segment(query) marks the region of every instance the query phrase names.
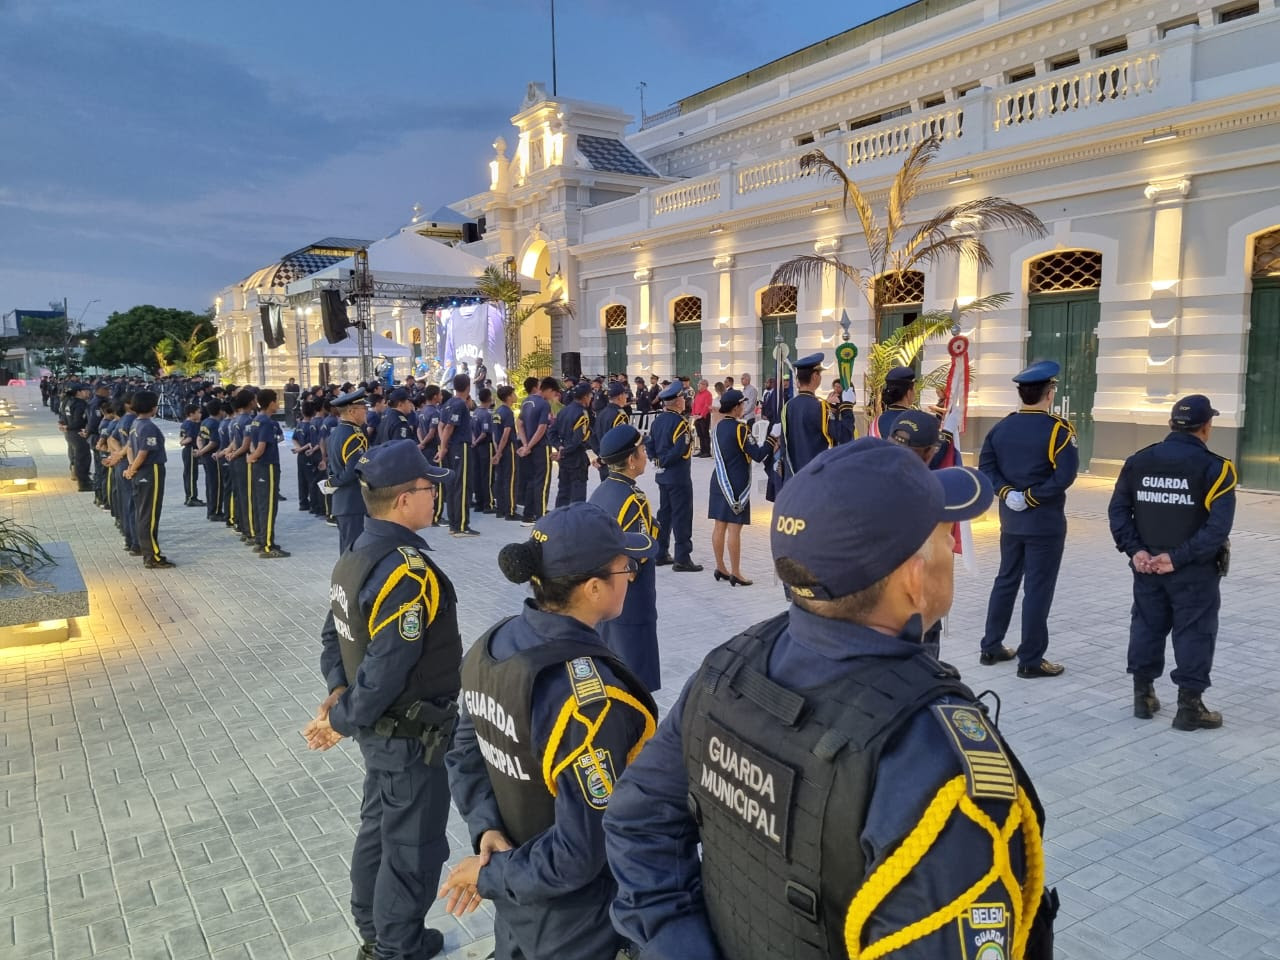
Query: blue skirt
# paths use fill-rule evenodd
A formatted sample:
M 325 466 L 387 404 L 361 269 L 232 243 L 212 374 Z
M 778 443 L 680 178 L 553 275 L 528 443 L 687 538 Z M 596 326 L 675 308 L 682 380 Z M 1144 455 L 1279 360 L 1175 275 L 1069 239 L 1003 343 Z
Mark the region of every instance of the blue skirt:
M 741 513 L 736 515 L 722 492 L 714 472 L 711 479 L 708 507 L 708 518 L 714 521 L 720 521 L 732 524 L 743 525 L 750 525 L 751 508 L 749 500 Z

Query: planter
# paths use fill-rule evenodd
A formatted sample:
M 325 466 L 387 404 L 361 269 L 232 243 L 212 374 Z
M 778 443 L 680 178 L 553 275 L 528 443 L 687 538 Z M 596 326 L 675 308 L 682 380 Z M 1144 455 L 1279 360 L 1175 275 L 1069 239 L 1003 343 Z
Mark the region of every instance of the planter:
M 33 457 L 24 455 L 11 455 L 0 459 L 0 483 L 8 483 L 18 486 L 28 486 L 32 485 L 37 475 L 36 463 Z
M 12 583 L 0 584 L 0 648 L 66 640 L 69 635 L 69 619 L 88 615 L 90 611 L 88 591 L 69 543 L 61 541 L 43 544 L 56 563 L 33 569 L 28 575 L 34 584 L 31 588 Z

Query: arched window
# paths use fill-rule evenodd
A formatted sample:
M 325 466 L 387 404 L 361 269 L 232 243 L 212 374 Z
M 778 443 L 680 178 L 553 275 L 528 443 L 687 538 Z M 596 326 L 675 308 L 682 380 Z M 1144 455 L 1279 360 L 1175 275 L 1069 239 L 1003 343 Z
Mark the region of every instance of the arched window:
M 792 358 L 796 356 L 798 293 L 796 286 L 782 285 L 771 285 L 761 291 L 758 297 L 761 327 L 760 372 L 763 381 L 769 371 L 776 371 L 777 361 L 773 356 L 779 336 L 786 345 Z
M 394 340 L 394 334 L 391 329 L 387 329 L 382 332 L 382 336 L 388 339 Z
M 700 297 L 692 296 L 686 296 L 675 300 L 672 306 L 672 320 L 675 325 L 697 323 L 702 323 L 702 301 Z
M 410 328 L 409 338 L 411 344 L 421 344 L 422 334 L 421 328 L 415 327 Z
M 904 271 L 884 274 L 876 279 L 881 306 L 923 304 L 925 277 L 921 271 Z
M 797 314 L 798 310 L 798 290 L 796 286 L 782 285 L 771 285 L 763 290 L 760 295 L 760 316 L 765 317 L 772 317 Z
M 1055 252 L 1032 262 L 1030 269 L 1029 287 L 1028 292 L 1033 294 L 1059 293 L 1100 289 L 1102 276 L 1102 256 L 1099 252 L 1087 250 L 1068 250 Z
M 1256 278 L 1263 277 L 1280 277 L 1280 227 L 1255 238 L 1252 268 L 1252 276 Z
M 607 307 L 604 312 L 604 325 L 607 330 L 626 329 L 627 323 L 627 311 L 625 306 L 619 304 L 615 304 Z

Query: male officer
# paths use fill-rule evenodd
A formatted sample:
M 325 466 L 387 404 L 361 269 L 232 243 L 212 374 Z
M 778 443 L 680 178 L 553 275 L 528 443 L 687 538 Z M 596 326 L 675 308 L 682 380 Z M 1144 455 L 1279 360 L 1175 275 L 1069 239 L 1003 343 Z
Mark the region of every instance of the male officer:
M 93 487 L 90 477 L 90 453 L 87 435 L 89 420 L 89 399 L 90 389 L 87 383 L 75 382 L 70 387 L 71 398 L 67 405 L 66 422 L 66 440 L 72 465 L 72 471 L 80 492 L 93 492 Z
M 95 504 L 101 506 L 105 504 L 105 479 L 107 472 L 102 465 L 103 458 L 99 445 L 100 429 L 109 404 L 109 389 L 105 382 L 99 380 L 94 384 L 93 395 L 89 402 L 88 419 L 86 434 L 90 449 L 92 466 L 92 476 L 91 481 L 95 496 Z
M 1206 396 L 1197 394 L 1183 398 L 1174 405 L 1170 422 L 1171 433 L 1163 441 L 1136 452 L 1122 467 L 1109 507 L 1110 527 L 1118 549 L 1129 556 L 1134 570 L 1134 596 L 1128 654 L 1128 672 L 1134 676 L 1134 717 L 1149 719 L 1160 706 L 1152 681 L 1163 674 L 1165 640 L 1171 630 L 1176 668 L 1170 676 L 1178 688 L 1178 709 L 1172 724 L 1177 730 L 1215 729 L 1223 724 L 1220 712 L 1207 710 L 1201 696 L 1210 683 L 1220 604 L 1220 578 L 1225 575 L 1229 556 L 1229 536 L 1235 512 L 1236 471 L 1233 463 L 1206 448 L 1217 413 Z
M 591 393 L 590 384 L 581 383 L 572 388 L 568 402 L 556 417 L 556 430 L 559 440 L 558 460 L 559 468 L 558 490 L 555 504 L 557 508 L 572 503 L 587 500 L 588 460 L 588 450 L 598 447 L 591 426 L 591 417 L 584 405 Z
M 477 407 L 472 413 L 472 447 L 474 504 L 476 512 L 493 514 L 493 485 L 492 452 L 493 413 L 492 409 L 493 393 L 490 388 L 481 386 L 477 390 L 476 397 Z
M 692 560 L 693 487 L 691 477 L 692 436 L 689 421 L 685 416 L 687 400 L 679 381 L 675 381 L 659 392 L 657 399 L 663 404 L 663 410 L 655 419 L 646 442 L 646 450 L 655 467 L 655 478 L 659 488 L 658 533 L 659 555 L 654 563 L 659 566 L 671 564 L 676 572 L 700 572 L 703 568 Z M 673 536 L 675 543 L 674 563 L 669 549 Z
M 130 455 L 130 438 L 136 418 L 133 405 L 133 391 L 122 395 L 122 413 L 116 428 L 108 437 L 108 456 L 103 463 L 113 471 L 112 486 L 118 493 L 115 515 L 125 542 L 125 550 L 132 555 L 143 556 L 135 528 L 135 516 L 132 483 L 123 477 Z
M 204 473 L 204 481 L 206 516 L 209 521 L 226 519 L 221 512 L 224 506 L 223 498 L 221 470 L 216 454 L 220 445 L 220 429 L 224 415 L 222 402 L 212 398 L 205 405 L 202 416 L 193 457 Z
M 602 624 L 599 631 L 605 643 L 652 693 L 662 687 L 657 625 L 656 563 L 647 558 L 641 558 L 635 578 L 629 583 L 623 608 L 617 617 Z M 624 533 L 637 533 L 654 539 L 658 532 L 647 496 L 636 484 L 646 468 L 647 458 L 640 431 L 627 422 L 611 429 L 600 441 L 600 458 L 609 467 L 609 476 L 593 491 L 589 502 L 600 507 L 617 520 Z
M 327 449 L 328 481 L 334 491 L 332 495 L 332 513 L 337 522 L 340 554 L 345 553 L 361 533 L 366 515 L 365 502 L 361 494 L 356 468 L 361 457 L 368 448 L 368 441 L 363 429 L 366 415 L 365 390 L 361 388 L 336 397 L 331 405 L 339 415 L 339 422 L 329 435 Z
M 721 958 L 890 956 L 895 960 L 971 960 L 978 957 L 1042 957 L 1052 902 L 1032 935 L 1043 892 L 1042 812 L 1029 780 L 971 692 L 922 651 L 920 626 L 943 615 L 952 601 L 952 523 L 979 515 L 992 501 L 991 487 L 977 471 L 962 468 L 931 472 L 913 453 L 882 440 L 866 437 L 821 454 L 783 488 L 776 505 L 770 539 L 776 570 L 793 596 L 789 611 L 751 628 L 710 653 L 637 761 L 620 777 L 605 815 L 606 848 L 620 890 L 613 909 L 614 924 L 652 960 L 717 960 Z
M 123 472 L 124 479 L 132 484 L 134 513 L 134 529 L 147 569 L 162 569 L 174 566 L 160 551 L 158 540 L 158 525 L 162 510 L 164 489 L 166 456 L 163 433 L 154 421 L 158 400 L 158 395 L 151 391 L 139 391 L 134 394 L 133 407 L 136 418 L 129 436 L 129 460 Z
M 1023 406 L 996 424 L 984 439 L 978 468 L 989 478 L 1000 500 L 1001 562 L 989 601 L 980 659 L 984 666 L 1019 658 L 1018 676 L 1024 678 L 1058 677 L 1065 671 L 1062 665 L 1043 659 L 1048 645 L 1047 617 L 1051 606 L 1066 536 L 1065 493 L 1077 477 L 1078 457 L 1075 431 L 1067 419 L 1051 413 L 1060 365 L 1048 360 L 1033 363 L 1014 377 Z M 1016 652 L 1003 645 L 1017 594 L 1025 574 L 1021 642 Z
M 602 410 L 596 415 L 591 433 L 594 438 L 593 448 L 599 455 L 599 442 L 607 432 L 615 427 L 629 422 L 629 416 L 624 408 L 630 392 L 624 375 L 623 380 L 610 382 L 607 389 L 608 400 Z M 601 459 L 597 459 L 596 464 L 602 481 L 608 477 L 609 468 Z
M 783 483 L 806 465 L 821 452 L 852 438 L 853 411 L 851 401 L 847 406 L 842 402 L 836 409 L 815 394 L 821 383 L 825 354 L 817 353 L 798 359 L 795 363 L 797 394 L 784 404 L 781 415 L 782 441 L 777 454 L 781 461 Z
M 367 405 L 366 422 L 363 429 L 372 446 L 377 443 L 380 432 L 380 424 L 385 415 L 387 408 L 387 399 L 381 392 L 375 392 L 367 396 Z
M 528 396 L 522 404 L 516 429 L 522 441 L 516 452 L 524 462 L 523 525 L 532 527 L 546 511 L 550 477 L 550 447 L 547 435 L 551 422 L 551 400 L 558 394 L 560 386 L 555 377 L 546 377 L 535 384 L 538 390 Z
M 425 460 L 413 440 L 392 440 L 361 454 L 354 462 L 370 517 L 351 550 L 344 552 L 331 574 L 330 607 L 322 632 L 321 670 L 330 693 L 304 731 L 311 749 L 327 750 L 345 736 L 357 740 L 366 768 L 359 828 L 351 861 L 351 910 L 363 942 L 360 960 L 425 960 L 442 950 L 443 935 L 422 925 L 448 852 L 449 787 L 443 760 L 456 722 L 461 653 L 454 587 L 427 554 L 427 544 L 416 532 L 432 523 L 436 485 L 448 473 Z
M 472 438 L 471 415 L 468 405 L 468 396 L 471 384 L 469 375 L 461 373 L 454 376 L 452 383 L 454 394 L 441 408 L 440 449 L 437 455 L 437 463 L 451 471 L 452 477 L 446 488 L 448 499 L 448 513 L 451 537 L 476 537 L 479 533 L 470 526 L 472 486 L 471 447 Z
M 194 453 L 198 446 L 202 409 L 196 404 L 192 403 L 184 405 L 184 418 L 179 427 L 179 440 L 183 470 L 184 506 L 206 506 L 205 502 L 199 499 L 199 464 Z
M 291 555 L 279 547 L 275 537 L 280 476 L 279 443 L 283 442 L 283 432 L 275 417 L 279 403 L 275 390 L 265 389 L 258 394 L 259 411 L 252 421 L 249 433 L 251 445 L 245 457 L 251 471 L 250 501 L 254 516 L 255 550 L 262 558 L 286 558 Z
M 520 519 L 516 511 L 518 500 L 517 492 L 516 447 L 516 417 L 514 409 L 515 388 L 505 384 L 497 388 L 498 405 L 495 411 L 493 431 L 494 503 L 496 516 L 505 520 L 516 521 Z
M 438 463 L 441 446 L 440 442 L 442 421 L 441 408 L 441 399 L 442 393 L 439 386 L 433 384 L 426 387 L 424 394 L 425 401 L 418 415 L 417 433 L 421 449 L 429 462 Z M 444 511 L 445 497 L 442 491 L 438 490 L 436 497 L 436 510 L 432 526 L 438 526 Z
M 915 380 L 917 375 L 911 367 L 900 366 L 891 369 L 886 375 L 885 382 L 881 395 L 883 410 L 873 422 L 872 435 L 888 439 L 894 422 L 900 413 L 913 409 L 916 396 Z
M 244 543 L 255 543 L 256 535 L 251 500 L 251 466 L 245 460 L 251 443 L 250 430 L 256 405 L 256 394 L 251 388 L 243 388 L 235 394 L 233 402 L 236 413 L 231 419 L 229 431 L 230 442 L 223 456 L 229 462 L 234 504 L 233 512 L 234 525 Z
M 387 398 L 387 408 L 378 425 L 375 443 L 382 444 L 394 439 L 414 439 L 415 433 L 408 416 L 413 410 L 413 404 L 408 391 L 403 388 L 396 388 L 391 391 Z

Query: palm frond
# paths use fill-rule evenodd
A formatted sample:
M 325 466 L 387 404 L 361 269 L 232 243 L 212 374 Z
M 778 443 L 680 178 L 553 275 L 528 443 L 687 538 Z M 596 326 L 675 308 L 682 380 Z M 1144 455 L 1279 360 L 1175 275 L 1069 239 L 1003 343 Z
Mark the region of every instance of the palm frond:
M 846 213 L 851 205 L 857 217 L 872 258 L 873 266 L 882 261 L 882 250 L 884 246 L 883 232 L 876 220 L 874 209 L 856 183 L 847 175 L 839 162 L 833 159 L 819 148 L 807 153 L 800 158 L 799 165 L 802 175 L 817 171 L 822 177 L 832 180 L 841 187 L 842 210 Z
M 808 254 L 795 257 L 779 265 L 775 270 L 770 280 L 770 285 L 780 285 L 801 287 L 810 283 L 820 281 L 831 273 L 838 274 L 862 288 L 864 281 L 864 277 L 861 271 L 833 256 Z
M 908 207 L 918 192 L 920 179 L 928 165 L 935 157 L 941 145 L 941 140 L 934 135 L 915 143 L 894 179 L 889 192 L 885 233 L 890 247 L 904 224 Z
M 960 308 L 961 315 L 966 315 L 970 313 L 983 313 L 1004 308 L 1012 299 L 1012 295 L 1007 292 L 1000 292 L 977 298 Z
M 1038 238 L 1047 235 L 1047 228 L 1037 215 L 1027 207 L 1001 197 L 984 197 L 954 205 L 950 211 L 954 229 L 971 229 L 981 231 L 996 229 L 1012 230 L 1029 237 Z
M 994 265 L 989 249 L 979 235 L 971 233 L 959 233 L 942 235 L 911 251 L 904 261 L 904 269 L 912 269 L 924 265 L 932 265 L 945 257 L 952 256 L 968 262 L 975 262 L 983 269 L 991 269 Z
M 822 149 L 815 149 L 806 153 L 799 159 L 798 164 L 801 174 L 806 175 L 817 172 L 821 178 L 831 180 L 841 187 L 843 193 L 851 182 L 839 162 L 831 158 Z
M 947 381 L 952 364 L 948 361 L 923 374 L 918 382 L 917 390 L 918 394 L 925 389 L 942 390 L 946 388 Z

